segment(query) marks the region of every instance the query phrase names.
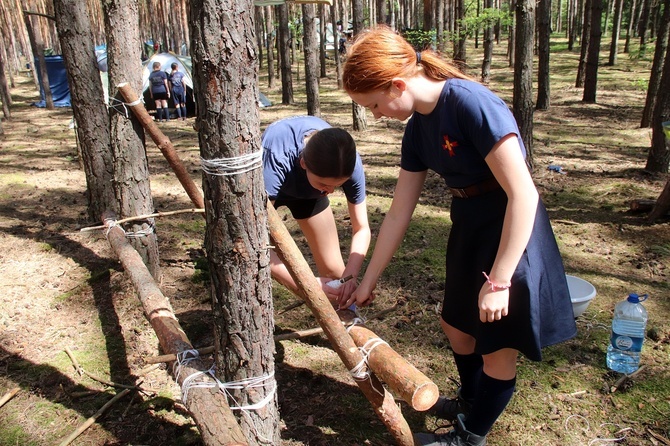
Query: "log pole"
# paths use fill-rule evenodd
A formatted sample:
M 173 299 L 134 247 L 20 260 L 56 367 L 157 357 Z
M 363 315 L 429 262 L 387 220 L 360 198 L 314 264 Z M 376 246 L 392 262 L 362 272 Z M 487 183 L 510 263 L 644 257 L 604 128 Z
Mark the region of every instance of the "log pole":
M 103 220 L 109 228 L 107 235 L 108 241 L 138 293 L 145 314 L 156 334 L 162 349 L 167 353 L 176 354 L 189 350 L 193 350 L 193 346 L 180 326 L 167 298 L 163 295 L 139 254 L 126 239 L 125 233 L 120 227 L 111 225 L 113 218 L 112 214 L 106 213 Z M 201 434 L 204 444 L 212 446 L 248 445 L 247 441 L 223 394 L 218 391 L 218 387 L 210 388 L 196 386 L 189 390 L 188 397 L 184 403 L 191 414 Z M 192 375 L 210 369 L 196 356 L 188 362 L 184 362 L 179 368 L 173 367 L 176 382 L 183 387 L 184 381 Z
M 386 342 L 380 342 L 368 353 L 368 364 L 371 370 L 406 402 L 418 411 L 425 411 L 429 409 L 436 403 L 439 396 L 439 389 L 432 381 L 395 351 Z M 370 341 L 381 340 L 374 332 L 360 325 L 354 325 L 349 328 L 349 333 L 358 347 L 363 347 Z
M 186 170 L 169 138 L 161 131 L 149 114 L 136 93 L 128 83 L 124 82 L 116 86 L 123 97 L 125 101 L 147 132 L 158 147 L 166 159 L 191 200 L 196 207 L 201 209 L 205 208 L 203 196 Z
M 312 312 L 336 352 L 348 370 L 354 370 L 363 358 L 361 353 L 342 324 L 333 306 L 319 286 L 308 264 L 272 204 L 268 202 L 268 220 L 271 239 L 277 254 L 287 268 L 298 287 L 298 291 Z M 373 407 L 375 412 L 393 436 L 399 446 L 415 446 L 411 431 L 398 406 L 391 395 L 384 387 L 374 373 L 369 373 L 367 378 L 354 380 Z

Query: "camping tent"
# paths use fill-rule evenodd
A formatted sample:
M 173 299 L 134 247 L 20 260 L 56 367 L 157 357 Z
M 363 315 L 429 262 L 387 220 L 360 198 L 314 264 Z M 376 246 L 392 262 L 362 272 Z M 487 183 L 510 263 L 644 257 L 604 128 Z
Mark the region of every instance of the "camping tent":
M 55 107 L 71 107 L 71 98 L 66 69 L 62 56 L 58 55 L 56 56 L 44 56 L 48 79 L 53 101 Z M 38 107 L 42 108 L 46 107 L 46 98 L 45 93 L 42 87 L 42 82 L 40 70 L 37 71 L 40 87 L 40 94 L 41 100 L 32 104 Z M 39 66 L 39 61 L 35 58 L 35 67 Z

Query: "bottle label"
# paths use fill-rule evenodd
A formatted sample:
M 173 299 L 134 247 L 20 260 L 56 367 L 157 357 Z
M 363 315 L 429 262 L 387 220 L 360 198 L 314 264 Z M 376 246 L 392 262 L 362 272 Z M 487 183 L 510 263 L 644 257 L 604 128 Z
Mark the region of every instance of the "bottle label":
M 619 335 L 613 332 L 611 334 L 611 343 L 613 347 L 620 350 L 640 352 L 642 350 L 642 346 L 644 338 L 640 337 L 632 337 L 624 335 Z

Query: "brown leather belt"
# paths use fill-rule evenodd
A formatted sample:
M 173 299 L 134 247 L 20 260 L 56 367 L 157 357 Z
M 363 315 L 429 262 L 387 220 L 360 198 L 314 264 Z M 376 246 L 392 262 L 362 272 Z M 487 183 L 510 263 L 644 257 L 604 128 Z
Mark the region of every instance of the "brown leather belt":
M 449 187 L 449 190 L 454 197 L 463 198 L 470 198 L 502 188 L 495 178 L 496 177 L 491 177 L 491 178 L 467 187 L 463 188 L 453 188 Z

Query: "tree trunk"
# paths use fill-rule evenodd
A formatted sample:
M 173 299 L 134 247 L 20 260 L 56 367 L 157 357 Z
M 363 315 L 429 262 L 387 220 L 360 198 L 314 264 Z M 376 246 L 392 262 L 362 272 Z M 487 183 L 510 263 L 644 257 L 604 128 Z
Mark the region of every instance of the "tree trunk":
M 30 64 L 35 68 L 35 73 L 39 73 L 40 86 L 44 94 L 46 108 L 52 110 L 55 108 L 53 101 L 44 53 L 44 45 L 39 31 L 39 27 L 34 27 L 31 18 L 31 13 L 24 11 L 24 16 L 25 24 L 31 43 L 32 51 L 34 56 L 37 60 L 37 66 L 35 66 L 35 61 L 31 59 Z
M 583 102 L 592 103 L 596 102 L 599 57 L 602 34 L 601 24 L 603 8 L 603 0 L 591 0 L 591 12 L 590 16 L 591 22 L 590 29 L 591 30 L 587 54 L 584 84 L 583 98 Z
M 587 54 L 589 46 L 589 41 L 591 34 L 591 29 L 592 22 L 591 17 L 592 7 L 592 3 L 600 0 L 584 0 L 584 18 L 582 24 L 582 38 L 580 52 L 580 56 L 575 87 L 580 88 L 584 87 L 587 58 Z
M 659 197 L 656 202 L 648 218 L 649 223 L 653 223 L 656 219 L 670 211 L 670 178 L 666 183 L 664 189 Z M 668 145 L 670 145 L 670 141 L 669 139 Z
M 454 0 L 455 15 L 454 19 L 455 21 L 454 27 L 453 58 L 453 62 L 460 68 L 464 70 L 466 69 L 466 38 L 465 31 L 463 28 L 463 21 L 466 15 L 464 0 Z
M 640 16 L 638 24 L 638 34 L 640 41 L 638 57 L 643 58 L 646 53 L 646 46 L 647 40 L 646 36 L 649 25 L 649 21 L 651 8 L 651 0 L 642 0 L 642 3 L 640 12 Z
M 658 96 L 654 110 L 652 124 L 652 142 L 651 149 L 648 155 L 645 170 L 653 172 L 668 173 L 670 162 L 670 44 L 666 51 L 664 66 Z
M 0 98 L 2 101 L 3 118 L 7 119 L 11 118 L 10 106 L 12 102 L 11 97 L 9 86 L 7 80 L 6 74 L 5 58 L 4 43 L 0 40 Z
M 658 37 L 656 42 L 654 59 L 652 65 L 651 72 L 646 99 L 640 126 L 642 128 L 650 127 L 652 122 L 653 112 L 657 98 L 657 95 L 660 87 L 661 77 L 665 59 L 665 55 L 667 50 L 670 31 L 670 0 L 665 0 L 664 12 L 662 18 L 658 31 Z
M 141 124 L 131 112 L 127 117 L 119 113 L 110 113 L 111 145 L 113 161 L 115 194 L 120 209 L 119 216 L 123 218 L 133 216 L 151 214 L 154 210 L 150 186 L 148 164 L 145 147 L 144 132 Z M 138 26 L 138 0 L 103 0 L 103 5 L 107 35 L 107 58 L 109 81 L 109 97 L 115 97 L 116 85 L 126 82 L 136 91 L 142 91 L 140 52 L 141 47 Z M 160 269 L 157 239 L 154 227 L 154 220 L 137 221 L 130 224 L 130 242 L 142 257 L 153 277 L 160 283 Z
M 484 51 L 481 76 L 482 83 L 488 84 L 490 78 L 490 74 L 493 51 L 493 25 L 489 20 L 483 25 L 485 26 L 483 35 L 484 41 Z M 492 8 L 493 0 L 484 0 L 484 8 Z
M 286 105 L 290 105 L 294 103 L 294 99 L 292 83 L 291 54 L 291 47 L 290 43 L 291 39 L 288 23 L 288 6 L 285 2 L 276 7 L 278 12 L 279 35 L 279 56 L 282 87 L 282 104 Z
M 623 10 L 623 0 L 615 0 L 615 10 L 613 19 L 612 38 L 610 46 L 609 60 L 608 65 L 613 66 L 616 64 L 617 59 L 618 45 L 618 41 L 620 37 L 621 24 L 622 20 Z
M 274 49 L 275 45 L 275 32 L 273 18 L 273 10 L 272 6 L 265 6 L 265 22 L 267 38 L 267 62 L 268 84 L 268 89 L 274 89 L 275 71 Z
M 636 0 L 631 0 L 630 5 L 629 16 L 629 20 L 627 28 L 627 32 L 623 52 L 625 53 L 629 53 L 630 42 L 632 34 L 633 34 L 635 19 L 634 20 L 636 9 L 637 4 Z
M 365 29 L 364 24 L 364 5 L 363 0 L 352 0 L 353 18 L 353 26 L 354 38 Z M 353 129 L 356 131 L 363 131 L 367 129 L 367 117 L 365 108 L 364 108 L 352 100 L 352 115 Z
M 305 64 L 305 78 L 306 88 L 307 110 L 308 115 L 320 117 L 321 115 L 320 106 L 319 89 L 317 49 L 318 48 L 315 15 L 315 8 L 313 4 L 302 4 L 303 36 L 303 45 Z
M 191 0 L 192 29 L 191 45 L 199 114 L 197 120 L 201 158 L 216 168 L 224 160 L 250 158 L 254 163 L 250 171 L 222 171 L 220 176 L 209 170 L 203 177 L 207 226 L 205 243 L 212 283 L 211 289 L 215 332 L 216 374 L 221 382 L 255 380 L 257 385 L 252 389 L 244 388 L 228 389 L 238 406 L 260 405 L 254 410 L 236 411 L 236 416 L 251 445 L 280 444 L 276 384 L 274 377 L 273 306 L 271 287 L 268 225 L 266 207 L 266 196 L 261 166 L 260 120 L 258 105 L 258 70 L 251 0 Z
M 108 112 L 104 100 L 104 93 L 94 51 L 93 37 L 87 12 L 79 0 L 54 0 L 56 23 L 63 53 L 72 101 L 72 107 L 75 121 L 77 138 L 87 183 L 88 218 L 92 221 L 99 221 L 105 211 L 120 212 L 115 196 L 113 184 L 113 163 Z
M 339 33 L 337 27 L 338 16 L 337 14 L 338 4 L 338 0 L 333 0 L 330 10 L 331 18 L 331 23 L 333 31 L 334 53 L 334 57 L 336 69 L 336 75 L 338 88 L 341 89 L 343 88 L 342 77 L 341 73 L 342 69 L 341 59 L 339 53 L 339 38 L 345 36 L 344 32 L 346 31 L 343 25 L 342 30 L 342 34 Z
M 548 110 L 550 106 L 550 46 L 551 24 L 551 0 L 539 0 L 538 5 L 538 89 L 536 107 L 537 110 Z
M 319 17 L 319 60 L 320 68 L 319 77 L 324 78 L 327 76 L 326 68 L 327 50 L 327 41 L 325 4 L 322 3 L 318 5 Z M 334 41 L 334 49 L 336 49 L 336 44 Z M 335 50 L 333 54 L 336 54 Z
M 534 0 L 517 0 L 516 7 L 516 36 L 514 76 L 513 110 L 527 153 L 527 161 L 529 166 L 533 167 L 533 113 L 532 88 L 533 58 L 533 48 L 535 5 Z

